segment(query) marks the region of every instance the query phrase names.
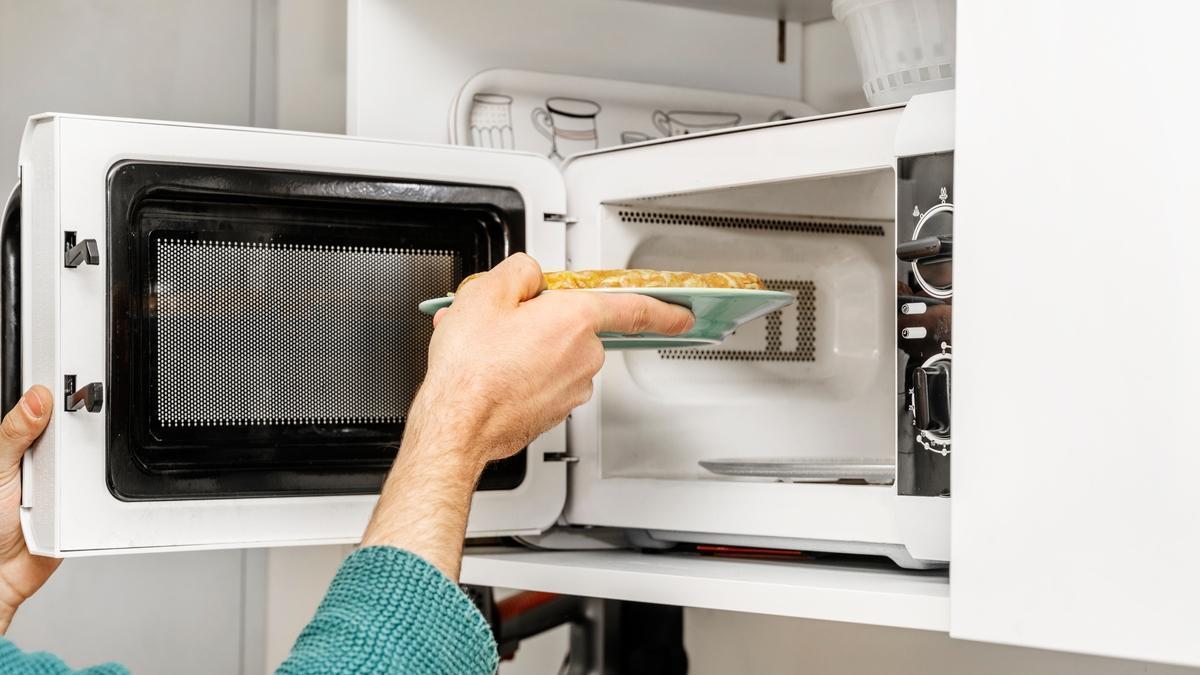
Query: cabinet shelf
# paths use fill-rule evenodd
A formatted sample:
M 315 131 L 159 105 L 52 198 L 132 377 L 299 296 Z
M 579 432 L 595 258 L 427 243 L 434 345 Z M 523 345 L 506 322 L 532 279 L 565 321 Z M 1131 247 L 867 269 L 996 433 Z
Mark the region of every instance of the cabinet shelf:
M 754 17 L 809 23 L 833 18 L 830 0 L 639 0 L 643 2 L 648 2 Z
M 464 583 L 713 609 L 928 630 L 949 631 L 949 577 L 945 571 L 919 572 L 899 569 L 887 562 L 786 562 L 722 559 L 686 554 L 651 554 L 619 550 L 591 551 L 536 551 L 515 548 L 469 549 L 463 560 L 461 579 Z

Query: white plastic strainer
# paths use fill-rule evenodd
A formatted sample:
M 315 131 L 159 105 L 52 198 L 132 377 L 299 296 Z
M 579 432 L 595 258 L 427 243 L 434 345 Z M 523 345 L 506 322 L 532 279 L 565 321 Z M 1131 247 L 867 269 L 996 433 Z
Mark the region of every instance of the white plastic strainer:
M 850 33 L 863 79 L 863 89 L 871 106 L 904 102 L 914 95 L 954 88 L 955 71 L 955 0 L 833 0 L 832 9 L 834 17 L 846 26 Z

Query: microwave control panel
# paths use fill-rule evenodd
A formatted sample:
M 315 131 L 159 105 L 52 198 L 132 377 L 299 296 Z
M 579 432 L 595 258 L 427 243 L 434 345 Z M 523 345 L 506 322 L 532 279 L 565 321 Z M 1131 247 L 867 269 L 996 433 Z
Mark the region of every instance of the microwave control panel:
M 897 365 L 898 448 L 897 465 L 897 488 L 900 495 L 949 497 L 952 432 L 950 401 L 953 348 L 951 330 L 953 295 L 953 152 L 899 158 L 897 168 Z

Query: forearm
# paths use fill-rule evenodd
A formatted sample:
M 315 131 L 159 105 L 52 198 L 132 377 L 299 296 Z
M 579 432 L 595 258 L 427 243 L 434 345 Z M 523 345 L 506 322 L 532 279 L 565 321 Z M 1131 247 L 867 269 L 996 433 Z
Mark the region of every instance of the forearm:
M 489 624 L 457 585 L 429 563 L 407 551 L 391 547 L 377 546 L 360 549 L 348 558 L 338 572 L 316 614 L 298 638 L 287 661 L 276 671 L 282 675 L 323 675 L 334 672 L 382 675 L 401 673 L 408 675 L 436 675 L 444 673 L 467 675 L 493 675 L 499 660 Z
M 490 628 L 473 604 L 456 585 L 471 498 L 483 464 L 469 446 L 471 425 L 453 417 L 462 413 L 438 404 L 436 395 L 424 389 L 413 402 L 404 439 L 363 539 L 362 548 L 346 561 L 313 619 L 301 635 L 280 673 L 305 675 L 328 672 L 335 664 L 348 672 L 463 673 L 493 673 L 496 667 L 496 651 Z
M 395 464 L 387 479 L 380 498 L 362 541 L 363 547 L 385 545 L 407 550 L 423 558 L 451 579 L 457 582 L 471 500 L 483 466 L 477 459 L 481 454 L 468 446 L 473 442 L 471 421 L 458 417 L 462 414 L 451 407 L 439 406 L 436 395 L 424 389 L 416 398 L 408 417 L 410 421 Z

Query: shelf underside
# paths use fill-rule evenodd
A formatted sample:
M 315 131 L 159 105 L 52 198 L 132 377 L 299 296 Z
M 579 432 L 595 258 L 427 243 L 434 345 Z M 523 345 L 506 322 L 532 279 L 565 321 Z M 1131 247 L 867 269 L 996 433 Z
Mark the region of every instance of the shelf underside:
M 463 583 L 664 604 L 928 630 L 947 631 L 949 626 L 949 579 L 946 571 L 920 572 L 901 569 L 887 562 L 840 560 L 836 562 L 735 560 L 687 554 L 654 554 L 620 550 L 578 551 L 536 551 L 517 548 L 475 549 L 467 549 L 460 578 Z

